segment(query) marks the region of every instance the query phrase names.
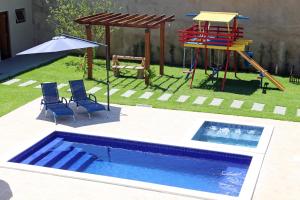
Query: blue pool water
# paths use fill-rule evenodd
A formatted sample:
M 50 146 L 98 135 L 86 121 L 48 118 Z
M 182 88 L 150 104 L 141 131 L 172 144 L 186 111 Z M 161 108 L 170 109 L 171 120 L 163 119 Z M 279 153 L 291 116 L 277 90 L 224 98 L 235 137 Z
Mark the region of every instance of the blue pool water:
M 12 162 L 41 166 L 74 171 L 128 179 L 164 185 L 227 195 L 234 196 L 238 196 L 244 181 L 249 166 L 253 157 L 225 153 L 194 149 L 164 145 L 94 136 L 90 136 L 63 132 L 54 132 L 39 142 L 20 154 L 10 160 Z
M 223 123 L 215 122 L 205 121 L 201 127 L 199 129 L 192 139 L 194 140 L 210 142 L 217 143 L 248 147 L 253 148 L 255 148 L 258 144 L 260 138 L 264 128 L 262 127 L 253 126 L 239 125 Z

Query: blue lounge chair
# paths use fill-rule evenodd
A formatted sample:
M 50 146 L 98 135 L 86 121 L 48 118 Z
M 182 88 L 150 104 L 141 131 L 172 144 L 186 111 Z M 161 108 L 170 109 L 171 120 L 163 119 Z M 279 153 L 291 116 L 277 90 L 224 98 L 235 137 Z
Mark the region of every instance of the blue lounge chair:
M 105 110 L 105 106 L 97 102 L 96 96 L 92 94 L 87 95 L 86 90 L 84 85 L 83 80 L 72 80 L 74 81 L 69 81 L 70 86 L 72 95 L 70 102 L 73 101 L 75 102 L 77 107 L 80 106 L 82 106 L 88 112 L 89 118 L 91 117 L 91 113 L 99 111 Z
M 44 105 L 45 109 L 45 115 L 47 115 L 47 111 L 49 110 L 52 111 L 54 118 L 55 123 L 57 124 L 57 117 L 64 116 L 68 116 L 72 115 L 74 120 L 75 120 L 74 112 L 69 107 L 67 101 L 63 96 L 60 101 L 57 87 L 57 83 L 42 83 L 41 86 L 43 95 L 43 99 L 41 101 L 41 105 Z M 64 102 L 65 100 L 65 104 Z

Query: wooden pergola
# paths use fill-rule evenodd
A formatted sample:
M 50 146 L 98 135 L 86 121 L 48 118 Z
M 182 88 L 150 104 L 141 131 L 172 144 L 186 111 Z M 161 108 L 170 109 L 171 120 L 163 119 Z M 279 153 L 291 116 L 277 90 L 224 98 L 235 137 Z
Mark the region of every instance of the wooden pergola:
M 164 71 L 165 51 L 164 53 L 165 45 L 165 26 L 166 22 L 171 22 L 175 20 L 175 15 L 170 16 L 162 15 L 132 14 L 114 13 L 110 13 L 106 12 L 79 18 L 74 21 L 80 24 L 85 25 L 86 29 L 86 35 L 88 40 L 93 40 L 92 31 L 92 26 L 96 25 L 100 25 L 105 26 L 105 42 L 108 47 L 109 58 L 111 57 L 110 48 L 110 27 L 122 27 L 141 28 L 145 28 L 145 69 L 148 70 L 150 66 L 150 43 L 151 29 L 160 29 L 160 74 L 163 75 Z M 92 69 L 93 61 L 92 59 L 93 55 L 93 51 L 90 47 L 87 51 L 88 65 L 88 77 L 92 79 Z M 146 75 L 145 79 L 145 83 L 149 85 L 149 79 Z

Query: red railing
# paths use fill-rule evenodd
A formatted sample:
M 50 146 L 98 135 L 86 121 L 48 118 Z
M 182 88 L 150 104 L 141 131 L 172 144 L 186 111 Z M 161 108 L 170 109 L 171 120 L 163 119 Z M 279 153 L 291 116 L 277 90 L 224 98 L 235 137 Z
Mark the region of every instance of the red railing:
M 243 29 L 242 27 L 232 28 L 234 27 L 218 26 L 201 26 L 201 28 L 200 29 L 198 25 L 193 25 L 192 27 L 186 28 L 188 29 L 178 31 L 179 35 L 179 41 L 182 43 L 198 43 L 204 45 L 228 46 L 229 47 L 233 45 L 233 42 L 239 38 L 243 38 Z M 229 27 L 229 31 L 228 33 L 228 29 Z

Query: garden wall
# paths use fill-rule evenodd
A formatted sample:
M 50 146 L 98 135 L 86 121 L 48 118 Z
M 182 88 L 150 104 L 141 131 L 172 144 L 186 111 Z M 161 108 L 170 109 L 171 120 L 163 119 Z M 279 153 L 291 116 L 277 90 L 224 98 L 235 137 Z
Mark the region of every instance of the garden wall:
M 221 11 L 238 12 L 243 15 L 251 17 L 249 21 L 243 21 L 242 23 L 245 28 L 246 37 L 255 41 L 251 48 L 255 53 L 254 58 L 268 70 L 273 71 L 276 65 L 279 67 L 279 73 L 284 74 L 288 73 L 289 69 L 292 65 L 296 65 L 296 68 L 300 67 L 300 15 L 298 14 L 300 5 L 300 1 L 296 0 L 275 1 L 269 0 L 253 0 L 249 1 L 239 0 L 152 0 L 114 0 L 117 5 L 115 10 L 120 12 L 119 7 L 121 7 L 121 12 L 157 14 L 175 15 L 176 19 L 173 23 L 167 24 L 166 35 L 166 61 L 171 64 L 181 65 L 182 61 L 182 54 L 183 50 L 178 41 L 177 30 L 190 26 L 192 21 L 191 18 L 185 17 L 185 14 L 189 12 L 198 12 L 202 10 L 213 11 Z M 112 39 L 112 54 L 119 54 L 134 55 L 143 51 L 144 30 L 131 29 L 127 28 L 121 28 L 114 31 Z M 33 1 L 34 17 L 35 15 L 34 23 L 36 27 L 36 41 L 42 40 L 51 35 L 52 28 L 48 26 L 44 20 L 48 9 L 44 7 L 42 0 Z M 159 30 L 154 30 L 151 37 L 152 43 L 152 62 L 156 62 L 159 54 Z

